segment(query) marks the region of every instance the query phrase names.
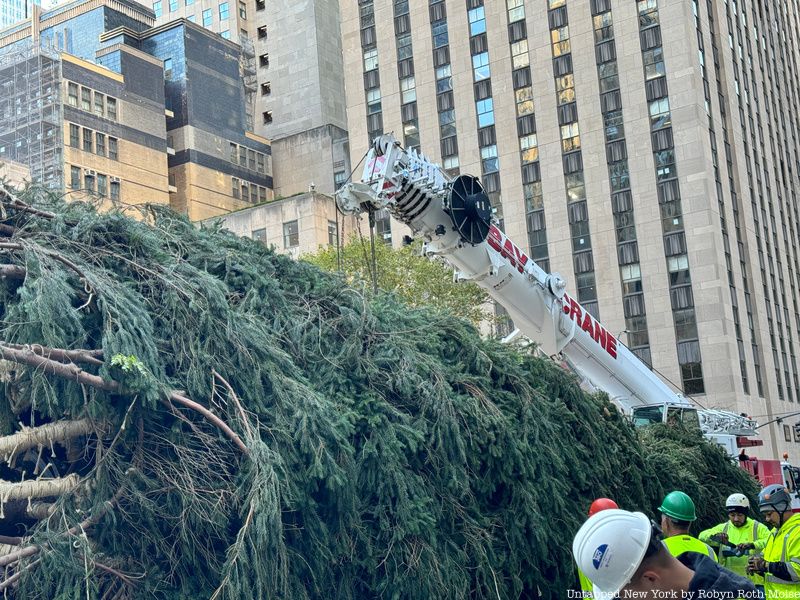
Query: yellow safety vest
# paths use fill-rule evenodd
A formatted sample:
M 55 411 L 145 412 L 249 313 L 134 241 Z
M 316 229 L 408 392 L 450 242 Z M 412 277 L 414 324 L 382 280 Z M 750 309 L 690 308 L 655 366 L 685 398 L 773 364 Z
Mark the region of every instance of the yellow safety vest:
M 713 549 L 707 544 L 694 537 L 687 534 L 680 534 L 663 539 L 663 541 L 669 551 L 673 556 L 677 557 L 686 552 L 694 552 L 708 555 L 712 560 L 717 561 L 717 556 Z
M 586 577 L 580 569 L 578 569 L 578 573 L 580 585 L 583 592 L 593 592 L 593 585 L 591 581 Z
M 697 536 L 700 540 L 713 546 L 719 545 L 719 564 L 735 573 L 748 578 L 755 584 L 763 585 L 765 579 L 759 574 L 747 575 L 746 570 L 749 557 L 758 551 L 753 549 L 740 556 L 734 556 L 734 549 L 716 543 L 710 538 L 721 533 L 727 534 L 730 543 L 738 545 L 744 543 L 756 542 L 760 540 L 765 544 L 771 532 L 767 526 L 755 520 L 750 519 L 740 527 L 732 526 L 730 520 L 719 524 L 712 528 L 703 531 Z
M 791 580 L 787 581 L 765 573 L 765 595 L 768 600 L 774 600 L 792 598 L 800 599 L 800 514 L 794 514 L 777 530 L 772 532 L 767 542 L 763 555 L 764 560 L 768 562 L 782 562 L 787 566 Z

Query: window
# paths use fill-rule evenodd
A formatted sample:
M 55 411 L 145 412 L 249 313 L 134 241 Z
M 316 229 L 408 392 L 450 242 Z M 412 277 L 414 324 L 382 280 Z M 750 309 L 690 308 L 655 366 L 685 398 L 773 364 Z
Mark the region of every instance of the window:
M 404 136 L 404 146 L 407 148 L 419 148 L 420 143 L 418 126 L 417 123 L 417 119 L 410 121 L 403 124 Z
M 533 91 L 531 86 L 518 89 L 515 93 L 517 109 L 517 116 L 523 116 L 534 113 Z
M 262 114 L 263 124 L 267 124 L 271 123 L 273 119 L 272 116 L 272 111 L 264 111 Z
M 449 63 L 436 69 L 437 87 L 437 94 L 443 92 L 453 90 L 452 86 L 451 67 Z
M 411 34 L 408 34 L 397 37 L 397 55 L 398 61 L 404 60 L 412 57 L 413 53 L 412 42 Z
M 106 197 L 108 192 L 107 184 L 108 180 L 107 176 L 103 174 L 98 174 L 97 179 L 97 191 L 98 195 L 102 197 Z
M 480 148 L 482 163 L 483 174 L 497 172 L 499 169 L 499 162 L 497 156 L 497 145 L 492 145 L 490 146 L 485 146 Z
M 219 20 L 224 21 L 228 20 L 229 16 L 229 6 L 228 2 L 224 2 L 219 5 Z
M 232 177 L 232 196 L 236 199 L 240 199 L 240 181 L 238 178 Z
M 84 173 L 84 191 L 94 192 L 95 188 L 95 179 L 94 175 L 89 173 Z
M 110 184 L 110 198 L 117 201 L 120 200 L 121 195 L 120 182 L 118 181 L 112 181 Z
M 266 232 L 266 228 L 259 228 L 261 229 L 256 229 L 251 232 L 251 236 L 253 240 L 266 244 L 267 240 Z
M 334 188 L 338 190 L 340 188 L 344 185 L 348 178 L 345 171 L 336 171 L 334 174 Z
M 239 5 L 239 15 L 242 19 L 247 20 L 246 4 L 240 0 Z
M 250 202 L 250 186 L 248 182 L 241 182 L 241 198 L 243 201 Z
M 90 111 L 92 107 L 91 106 L 91 90 L 85 87 L 81 87 L 81 108 L 86 111 Z
M 243 167 L 247 168 L 247 148 L 243 146 L 239 146 L 239 155 L 238 164 Z
M 665 97 L 649 103 L 649 108 L 651 128 L 653 131 L 667 127 L 671 125 L 671 116 L 669 102 L 668 98 Z
M 108 157 L 114 160 L 118 160 L 118 142 L 117 138 L 108 137 Z
M 192 15 L 189 15 L 186 17 L 189 22 L 195 23 L 196 21 L 196 17 L 193 13 Z
M 338 244 L 338 231 L 337 226 L 335 221 L 328 221 L 328 244 L 333 245 Z
M 401 93 L 402 103 L 405 104 L 416 101 L 415 79 L 412 75 L 412 77 L 405 78 L 400 80 Z
M 521 20 L 525 19 L 524 0 L 506 0 L 507 7 L 508 11 L 508 17 L 509 23 L 512 23 Z
M 511 45 L 512 61 L 512 67 L 516 69 L 529 66 L 530 62 L 528 50 L 528 43 L 527 39 L 524 39 Z
M 486 32 L 486 27 L 484 7 L 480 6 L 468 11 L 468 18 L 470 26 L 470 35 L 473 36 L 481 34 Z
M 474 80 L 478 81 L 489 78 L 491 74 L 490 71 L 488 51 L 479 54 L 473 55 L 472 60 L 473 66 Z
M 117 120 L 117 99 L 110 97 L 106 97 L 106 114 L 107 118 L 113 120 Z
M 367 91 L 366 93 L 367 97 L 367 114 L 374 114 L 381 111 L 381 94 L 379 88 L 375 88 Z
M 172 70 L 173 64 L 172 58 L 165 58 L 163 61 L 164 76 L 169 78 L 172 74 Z
M 625 134 L 624 129 L 622 111 L 612 111 L 604 114 L 604 124 L 607 141 L 612 141 L 624 138 Z
M 79 167 L 75 166 L 71 166 L 70 171 L 70 189 L 76 190 L 80 189 L 81 185 L 81 171 Z
M 93 134 L 92 130 L 83 127 L 83 143 L 82 147 L 84 151 L 89 152 L 93 152 Z
M 185 0 L 185 6 L 189 6 L 194 4 L 194 0 Z
M 257 153 L 257 165 L 256 169 L 258 173 L 264 174 L 266 172 L 265 167 L 265 155 L 262 153 Z
M 581 147 L 579 127 L 578 121 L 565 125 L 561 126 L 562 150 L 565 153 L 579 149 Z
M 68 86 L 68 104 L 71 106 L 78 107 L 78 85 L 69 81 Z
M 539 154 L 536 134 L 529 134 L 531 135 L 524 136 L 520 138 L 520 146 L 522 162 L 524 164 L 528 164 L 534 162 L 539 159 Z
M 237 164 L 238 160 L 238 148 L 237 144 L 233 143 L 229 143 L 229 159 L 231 163 Z
M 433 44 L 434 48 L 439 48 L 448 45 L 449 39 L 446 20 L 441 20 L 431 24 L 432 26 Z
M 645 51 L 643 54 L 643 60 L 645 71 L 645 76 L 647 80 L 654 79 L 666 75 L 665 66 L 663 60 L 663 51 L 661 47 L 658 47 L 651 50 Z
M 230 32 L 229 30 L 225 30 L 220 33 L 220 36 L 224 39 L 230 39 Z
M 162 4 L 161 0 L 156 0 L 158 1 L 153 2 L 153 8 L 155 15 L 156 18 L 160 18 L 162 15 Z
M 106 156 L 106 135 L 96 131 L 95 149 L 96 153 L 99 155 Z
M 575 101 L 574 80 L 573 74 L 569 74 L 556 78 L 556 87 L 558 104 L 563 104 Z
M 451 109 L 439 113 L 440 134 L 442 138 L 445 138 L 456 135 L 455 116 L 455 111 Z
M 178 10 L 178 1 L 176 0 L 169 0 L 169 10 L 170 12 L 174 12 Z
M 94 110 L 95 114 L 102 117 L 104 114 L 104 95 L 98 92 L 94 92 Z
M 458 169 L 459 165 L 459 160 L 457 155 L 452 156 L 443 158 L 443 168 L 448 169 L 446 170 Z
M 298 221 L 294 220 L 283 224 L 283 231 L 284 249 L 293 248 L 299 246 L 299 234 Z
M 478 116 L 478 123 L 479 127 L 483 127 L 494 124 L 493 99 L 488 97 L 487 99 L 478 101 L 476 104 Z
M 79 143 L 80 129 L 77 124 L 70 124 L 70 146 L 77 148 L 79 147 Z
M 571 49 L 569 38 L 569 26 L 565 24 L 565 26 L 551 30 L 551 37 L 553 52 L 553 56 L 560 56 L 569 53 Z
M 250 149 L 248 149 L 248 157 L 247 168 L 254 171 L 256 167 L 255 152 L 254 150 Z
M 378 57 L 377 48 L 372 48 L 374 49 L 365 50 L 363 55 L 364 65 L 364 70 L 365 72 L 373 70 L 378 68 Z

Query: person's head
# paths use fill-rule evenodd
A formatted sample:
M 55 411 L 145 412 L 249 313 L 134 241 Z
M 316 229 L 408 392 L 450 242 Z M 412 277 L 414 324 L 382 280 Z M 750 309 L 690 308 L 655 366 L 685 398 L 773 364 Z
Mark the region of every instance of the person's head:
M 729 496 L 726 500 L 726 509 L 730 522 L 736 527 L 742 527 L 746 522 L 750 504 L 748 499 L 744 494 L 736 493 Z
M 759 494 L 758 502 L 759 511 L 767 524 L 772 526 L 778 528 L 792 515 L 791 510 L 791 496 L 784 486 L 779 484 L 773 484 L 763 488 Z
M 691 498 L 683 492 L 679 491 L 673 491 L 666 495 L 659 509 L 662 515 L 661 522 L 661 528 L 665 536 L 668 537 L 688 532 L 691 524 L 696 518 L 695 506 Z
M 619 507 L 615 501 L 608 498 L 602 497 L 594 500 L 591 504 L 588 511 L 588 516 L 590 517 L 599 512 L 603 510 L 614 509 L 618 509 Z
M 693 572 L 676 560 L 662 543 L 659 530 L 643 513 L 611 509 L 597 513 L 588 519 L 579 530 L 573 541 L 573 555 L 579 568 L 593 584 L 594 599 L 609 600 L 619 594 L 625 597 L 629 592 L 638 591 L 637 597 L 650 598 L 663 591 L 687 591 Z

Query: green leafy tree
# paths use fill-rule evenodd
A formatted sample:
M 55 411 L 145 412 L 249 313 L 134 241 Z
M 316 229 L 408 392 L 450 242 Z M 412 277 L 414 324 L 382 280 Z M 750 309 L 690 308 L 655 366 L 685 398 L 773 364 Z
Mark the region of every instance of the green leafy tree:
M 378 290 L 396 294 L 408 305 L 414 307 L 429 306 L 468 320 L 475 324 L 490 319 L 488 296 L 477 284 L 466 282 L 456 283 L 453 279 L 453 269 L 441 260 L 431 260 L 421 255 L 421 242 L 417 241 L 399 249 L 378 241 L 375 245 L 376 278 Z M 370 240 L 354 235 L 338 252 L 335 246 L 326 247 L 313 254 L 305 255 L 303 259 L 323 269 L 330 271 L 341 270 L 350 284 L 360 285 L 366 290 L 372 290 L 373 280 L 373 264 Z

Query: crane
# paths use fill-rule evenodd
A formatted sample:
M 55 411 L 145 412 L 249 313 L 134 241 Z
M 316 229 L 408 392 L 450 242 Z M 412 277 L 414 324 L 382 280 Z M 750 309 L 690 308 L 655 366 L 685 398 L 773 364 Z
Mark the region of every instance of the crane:
M 367 154 L 361 180 L 347 183 L 335 193 L 338 208 L 345 214 L 354 215 L 385 209 L 396 219 L 408 225 L 414 235 L 423 239 L 423 253 L 429 257 L 441 257 L 453 267 L 455 280 L 475 282 L 506 309 L 519 331 L 534 342 L 549 356 L 559 356 L 592 388 L 604 391 L 638 425 L 676 420 L 696 422 L 707 437 L 722 445 L 730 455 L 736 455 L 737 437 L 757 435 L 755 421 L 728 411 L 697 409 L 686 397 L 672 389 L 566 291 L 566 281 L 558 273 L 547 273 L 499 229 L 492 219 L 492 205 L 479 179 L 470 175 L 448 176 L 441 168 L 413 149 L 405 150 L 390 133 L 375 139 Z

